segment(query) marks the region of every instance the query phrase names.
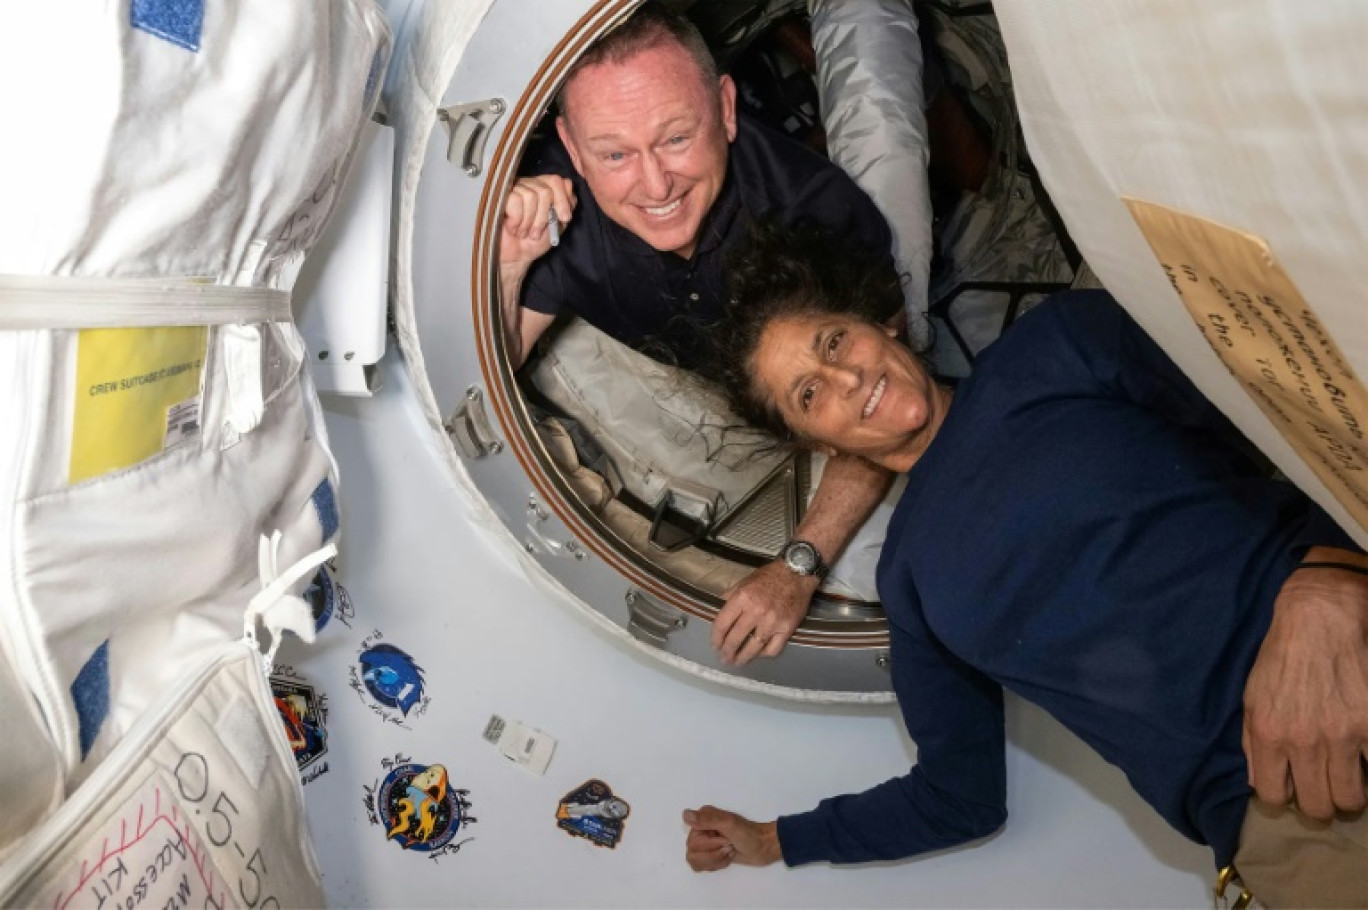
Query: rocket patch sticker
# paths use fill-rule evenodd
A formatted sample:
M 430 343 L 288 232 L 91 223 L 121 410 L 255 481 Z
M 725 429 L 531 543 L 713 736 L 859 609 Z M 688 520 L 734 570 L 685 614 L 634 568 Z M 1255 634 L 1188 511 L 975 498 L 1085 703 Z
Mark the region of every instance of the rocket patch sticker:
M 406 756 L 397 755 L 392 759 L 383 759 L 381 763 L 387 774 L 373 786 L 364 788 L 364 803 L 370 822 L 385 829 L 387 839 L 404 849 L 426 854 L 433 859 L 456 852 L 473 837 L 458 841 L 454 838 L 462 828 L 477 821 L 470 814 L 469 790 L 452 788 L 446 767 L 440 764 L 425 765 L 414 762 Z
M 292 668 L 277 666 L 269 679 L 276 708 L 284 726 L 288 741 L 304 784 L 308 784 L 329 770 L 328 762 L 319 760 L 327 753 L 327 737 L 326 724 L 328 711 L 326 694 L 318 692 L 294 673 Z
M 383 640 L 383 634 L 374 630 L 362 643 L 356 663 L 349 669 L 349 684 L 371 711 L 388 723 L 407 728 L 407 721 L 425 714 L 431 700 L 426 693 L 423 669 L 407 652 Z
M 556 809 L 557 826 L 572 835 L 585 838 L 597 846 L 615 848 L 621 839 L 630 807 L 627 802 L 615 796 L 607 783 L 597 779 L 591 779 L 564 796 Z

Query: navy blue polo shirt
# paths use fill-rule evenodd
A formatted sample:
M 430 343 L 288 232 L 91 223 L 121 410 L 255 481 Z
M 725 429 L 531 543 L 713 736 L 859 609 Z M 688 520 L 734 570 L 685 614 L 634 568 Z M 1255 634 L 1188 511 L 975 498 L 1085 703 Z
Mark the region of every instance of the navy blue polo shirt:
M 657 250 L 604 215 L 558 140 L 549 141 L 543 150 L 529 155 L 527 174 L 555 174 L 572 178 L 578 203 L 573 221 L 564 232 L 560 244 L 534 263 L 523 283 L 522 306 L 548 315 L 570 310 L 612 337 L 660 361 L 692 369 L 701 365 L 707 332 L 722 320 L 725 300 L 725 256 L 744 238 L 747 226 L 763 216 L 788 225 L 807 218 L 849 237 L 892 266 L 891 235 L 886 221 L 870 199 L 840 168 L 808 149 L 742 116 L 730 152 L 723 189 L 702 224 L 700 242 L 691 259 Z
M 1107 294 L 1077 291 L 1041 303 L 978 357 L 972 377 L 959 385 L 940 431 L 914 467 L 889 525 L 876 579 L 890 625 L 892 681 L 907 728 L 919 749 L 912 772 L 857 795 L 829 798 L 812 812 L 778 819 L 783 856 L 791 864 L 820 860 L 851 862 L 902 857 L 991 834 L 1007 816 L 1002 695 L 1004 687 L 1041 706 L 1126 774 L 1131 786 L 1179 832 L 1213 848 L 1218 867 L 1232 861 L 1250 791 L 1241 740 L 1243 691 L 1282 585 L 1311 545 L 1358 549 L 1324 511 L 1290 483 L 1266 477 L 1249 444 Z

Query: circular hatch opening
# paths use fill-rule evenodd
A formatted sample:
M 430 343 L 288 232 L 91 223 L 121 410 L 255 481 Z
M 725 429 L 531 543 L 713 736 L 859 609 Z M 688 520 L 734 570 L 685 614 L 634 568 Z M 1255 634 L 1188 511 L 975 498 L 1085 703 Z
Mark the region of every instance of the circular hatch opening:
M 512 373 L 504 345 L 496 280 L 477 281 L 476 311 L 486 316 L 482 357 L 492 405 L 510 438 L 510 446 L 542 493 L 538 503 L 579 535 L 578 546 L 610 563 L 649 594 L 709 622 L 722 605 L 724 592 L 756 567 L 776 557 L 801 517 L 820 467 L 807 454 L 779 451 L 765 435 L 744 426 L 700 380 L 620 345 L 578 319 L 559 319 L 517 375 Z M 582 50 L 631 13 L 635 2 L 599 4 L 585 16 L 538 73 L 516 105 L 493 162 L 488 197 L 502 201 L 516 179 L 527 151 L 554 135 L 552 97 Z M 822 589 L 792 643 L 817 647 L 886 647 L 888 629 L 872 591 L 872 568 L 864 579 L 835 578 Z M 497 205 L 486 210 L 485 248 L 476 252 L 492 280 L 497 259 Z

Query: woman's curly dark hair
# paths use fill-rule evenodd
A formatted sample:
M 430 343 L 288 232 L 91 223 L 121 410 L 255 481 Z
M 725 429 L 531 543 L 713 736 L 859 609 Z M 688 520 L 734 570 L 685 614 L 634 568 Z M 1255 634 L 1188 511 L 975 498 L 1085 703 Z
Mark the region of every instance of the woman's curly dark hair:
M 725 319 L 713 334 L 705 375 L 722 389 L 733 411 L 753 425 L 769 430 L 784 440 L 793 438 L 770 397 L 754 381 L 752 362 L 764 330 L 773 319 L 812 314 L 844 313 L 875 324 L 902 309 L 901 279 L 888 260 L 883 261 L 823 227 L 805 221 L 788 228 L 767 220 L 754 225 L 748 238 L 729 255 L 727 263 L 728 302 Z

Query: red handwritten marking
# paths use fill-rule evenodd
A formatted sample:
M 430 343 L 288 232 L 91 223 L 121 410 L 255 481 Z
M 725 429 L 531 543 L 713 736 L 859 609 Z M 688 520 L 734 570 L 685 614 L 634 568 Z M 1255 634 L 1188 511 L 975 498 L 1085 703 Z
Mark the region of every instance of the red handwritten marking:
M 188 851 L 195 862 L 198 873 L 207 890 L 212 892 L 214 875 L 211 870 L 207 880 L 204 877 L 203 867 L 207 859 L 207 850 L 203 848 L 202 841 L 198 850 L 187 838 L 186 842 Z M 220 907 L 226 906 L 224 893 L 220 890 L 218 903 Z M 187 819 L 187 831 L 189 826 Z
M 113 853 L 108 852 L 108 838 L 105 839 L 100 862 L 87 873 L 88 860 L 82 862 L 80 880 L 69 895 L 63 899 L 64 892 L 57 893 L 53 906 L 57 910 L 64 910 L 96 872 L 103 868 L 107 861 L 120 855 L 144 840 L 156 827 L 159 822 L 165 822 L 176 833 L 180 835 L 190 854 L 195 858 L 197 874 L 206 891 L 212 892 L 213 873 L 206 880 L 203 867 L 208 854 L 203 848 L 196 850 L 191 840 L 192 828 L 187 816 L 184 832 L 179 829 L 172 818 L 160 812 L 160 786 L 154 790 L 154 810 L 157 814 L 144 829 L 142 825 L 144 804 L 139 807 L 137 834 L 132 841 L 124 843 Z M 219 905 L 224 906 L 224 895 L 221 890 Z M 176 815 L 173 803 L 172 817 Z M 122 822 L 126 827 L 126 818 Z

